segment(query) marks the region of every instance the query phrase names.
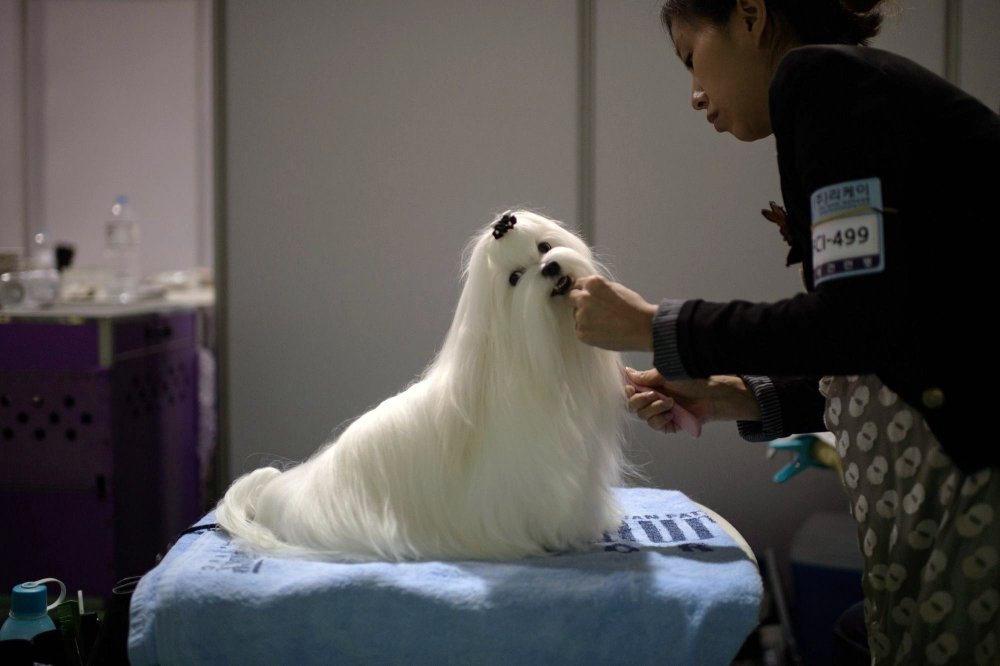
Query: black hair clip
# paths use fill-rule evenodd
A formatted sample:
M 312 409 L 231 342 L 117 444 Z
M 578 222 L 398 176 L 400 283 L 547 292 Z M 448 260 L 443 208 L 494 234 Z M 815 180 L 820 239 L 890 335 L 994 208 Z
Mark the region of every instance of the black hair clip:
M 493 236 L 496 240 L 502 238 L 507 232 L 513 228 L 517 221 L 515 216 L 510 214 L 506 214 L 501 217 L 501 219 L 493 225 L 494 229 Z

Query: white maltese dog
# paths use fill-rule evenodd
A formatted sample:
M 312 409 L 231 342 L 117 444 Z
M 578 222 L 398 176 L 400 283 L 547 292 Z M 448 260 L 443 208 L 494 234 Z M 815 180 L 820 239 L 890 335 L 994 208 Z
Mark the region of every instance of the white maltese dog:
M 576 337 L 573 310 L 564 296 L 576 277 L 607 273 L 594 259 L 586 243 L 558 223 L 529 211 L 508 212 L 472 239 L 465 252 L 464 288 L 442 349 L 416 382 L 361 416 L 305 462 L 283 472 L 269 466 L 237 478 L 217 507 L 217 522 L 242 545 L 273 554 L 346 560 L 504 559 L 579 549 L 617 528 L 624 514 L 611 489 L 628 478 L 642 478 L 623 453 L 622 424 L 628 409 L 619 354 L 583 344 Z

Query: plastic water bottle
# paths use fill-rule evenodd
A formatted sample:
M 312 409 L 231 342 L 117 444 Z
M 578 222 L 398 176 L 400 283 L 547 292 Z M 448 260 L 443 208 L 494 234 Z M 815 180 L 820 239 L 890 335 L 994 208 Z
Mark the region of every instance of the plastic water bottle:
M 52 269 L 56 268 L 56 264 L 55 249 L 47 232 L 43 230 L 37 233 L 32 237 L 32 241 L 30 253 L 30 260 L 31 268 L 38 269 Z
M 106 257 L 110 273 L 107 289 L 107 299 L 117 303 L 129 303 L 137 298 L 140 269 L 139 262 L 139 228 L 127 196 L 119 195 L 115 200 L 111 210 L 111 217 L 106 224 L 105 247 Z
M 55 625 L 46 612 L 59 605 L 64 600 L 66 593 L 65 585 L 59 580 L 52 578 L 45 578 L 37 581 L 26 582 L 13 587 L 11 598 L 11 607 L 8 618 L 0 629 L 0 641 L 13 640 L 30 640 L 38 634 L 55 629 Z M 58 599 L 52 604 L 47 605 L 47 592 L 46 582 L 54 582 L 59 584 L 61 590 Z
M 56 267 L 56 258 L 55 249 L 48 234 L 43 230 L 33 235 L 30 262 L 34 270 L 21 274 L 27 290 L 27 302 L 35 306 L 44 307 L 53 305 L 59 297 L 60 276 Z
M 48 235 L 43 229 L 32 236 L 29 255 L 23 264 L 23 269 L 0 274 L 0 306 L 13 310 L 30 310 L 52 306 L 58 299 L 60 288 L 60 275 L 56 267 L 56 253 Z

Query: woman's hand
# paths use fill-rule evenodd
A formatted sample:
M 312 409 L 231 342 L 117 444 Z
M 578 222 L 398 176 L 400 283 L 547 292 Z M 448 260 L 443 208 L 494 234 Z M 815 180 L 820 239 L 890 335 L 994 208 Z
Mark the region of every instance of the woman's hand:
M 787 213 L 784 208 L 773 201 L 769 201 L 770 211 L 762 208 L 761 214 L 768 220 L 777 224 L 783 239 L 790 245 L 792 244 L 789 228 L 789 222 L 787 217 Z
M 576 280 L 566 297 L 574 308 L 577 337 L 586 344 L 614 351 L 653 351 L 652 331 L 652 321 L 658 307 L 647 302 L 637 293 L 620 284 L 599 276 L 587 276 Z
M 638 392 L 632 385 L 626 385 L 629 409 L 656 431 L 676 432 L 673 410 L 675 402 L 686 409 L 703 424 L 710 421 L 727 420 L 760 420 L 759 406 L 751 391 L 738 376 L 716 375 L 703 379 L 665 380 L 656 369 L 642 371 L 626 368 L 626 372 L 632 381 L 667 396 L 666 400 L 661 400 L 652 391 Z

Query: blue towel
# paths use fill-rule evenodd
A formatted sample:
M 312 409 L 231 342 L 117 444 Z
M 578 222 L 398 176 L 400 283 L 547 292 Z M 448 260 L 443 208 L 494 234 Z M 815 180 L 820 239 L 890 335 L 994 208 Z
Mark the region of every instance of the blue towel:
M 618 531 L 583 551 L 503 562 L 469 561 L 348 564 L 263 557 L 234 548 L 224 531 L 209 531 L 182 536 L 162 561 L 140 581 L 132 599 L 128 657 L 133 665 L 210 664 L 570 664 L 617 663 L 670 665 L 729 664 L 756 623 L 763 590 L 757 567 L 718 524 L 681 492 L 656 489 L 615 489 L 627 513 Z M 215 522 L 211 512 L 200 523 Z

